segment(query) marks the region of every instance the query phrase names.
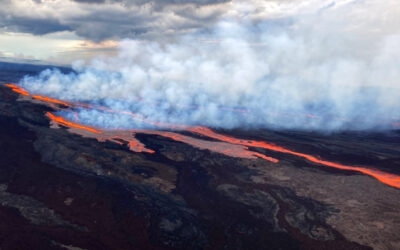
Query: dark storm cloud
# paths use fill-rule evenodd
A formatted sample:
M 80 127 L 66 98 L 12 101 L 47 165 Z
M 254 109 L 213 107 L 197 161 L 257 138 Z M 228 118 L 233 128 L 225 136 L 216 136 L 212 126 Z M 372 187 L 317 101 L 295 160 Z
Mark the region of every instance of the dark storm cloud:
M 17 16 L 13 16 L 9 18 L 2 16 L 0 19 L 0 27 L 4 28 L 9 31 L 26 33 L 30 33 L 36 35 L 42 35 L 55 32 L 62 31 L 68 31 L 72 29 L 69 26 L 61 24 L 59 20 L 52 18 L 34 18 Z
M 62 31 L 72 31 L 83 38 L 98 41 L 107 39 L 138 38 L 178 34 L 186 31 L 205 27 L 217 21 L 224 12 L 217 8 L 231 0 L 156 0 L 152 1 L 136 0 L 81 0 L 59 1 L 27 0 L 1 0 L 2 7 L 0 11 L 0 30 L 14 32 L 30 33 L 36 35 L 42 35 Z
M 152 29 L 152 26 L 156 19 L 153 15 L 148 15 L 137 12 L 135 13 L 128 13 L 123 9 L 114 9 L 100 8 L 84 16 L 73 18 L 75 19 L 69 21 L 70 28 L 75 31 L 77 35 L 87 38 L 94 41 L 99 41 L 112 38 L 115 39 L 121 38 L 136 37 L 140 36 Z

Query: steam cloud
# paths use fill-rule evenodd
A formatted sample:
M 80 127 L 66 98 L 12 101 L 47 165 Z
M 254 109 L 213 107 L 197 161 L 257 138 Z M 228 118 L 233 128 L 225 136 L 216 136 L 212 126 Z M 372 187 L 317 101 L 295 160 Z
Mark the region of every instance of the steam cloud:
M 149 120 L 190 125 L 201 125 L 226 128 L 243 127 L 262 127 L 290 129 L 308 129 L 328 131 L 346 129 L 390 129 L 390 123 L 400 119 L 400 40 L 398 7 L 382 1 L 355 1 L 341 5 L 330 4 L 314 13 L 300 13 L 296 16 L 275 21 L 244 22 L 222 21 L 211 31 L 199 32 L 181 37 L 172 42 L 127 40 L 121 41 L 118 57 L 110 58 L 98 58 L 92 61 L 89 67 L 83 67 L 81 61 L 74 64 L 75 73 L 64 74 L 56 70 L 46 70 L 36 77 L 25 77 L 19 84 L 31 92 L 65 100 L 100 104 L 115 110 L 128 110 L 139 114 Z M 108 128 L 141 128 L 150 126 L 123 115 L 94 110 L 79 110 L 80 123 Z

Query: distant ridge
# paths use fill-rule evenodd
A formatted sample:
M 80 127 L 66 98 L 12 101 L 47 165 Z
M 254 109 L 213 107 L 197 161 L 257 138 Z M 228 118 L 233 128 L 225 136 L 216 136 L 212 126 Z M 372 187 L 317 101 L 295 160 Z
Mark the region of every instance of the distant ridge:
M 11 82 L 16 83 L 26 75 L 35 75 L 46 69 L 51 69 L 58 68 L 61 72 L 65 73 L 69 73 L 73 71 L 71 68 L 65 66 L 61 66 L 41 64 L 30 62 L 9 62 L 1 61 L 3 58 L 0 57 L 0 76 L 1 82 Z

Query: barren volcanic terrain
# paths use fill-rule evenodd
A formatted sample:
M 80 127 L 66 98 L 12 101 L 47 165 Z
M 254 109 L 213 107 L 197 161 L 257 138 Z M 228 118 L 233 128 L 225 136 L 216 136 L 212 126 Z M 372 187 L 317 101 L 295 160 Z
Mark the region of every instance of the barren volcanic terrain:
M 220 130 L 212 128 L 154 124 L 158 130 L 105 130 L 80 124 L 78 120 L 69 120 L 57 115 L 57 111 L 85 107 L 83 103 L 72 103 L 32 94 L 15 85 L 23 75 L 36 72 L 23 72 L 10 66 L 2 69 L 0 92 L 0 249 L 400 249 L 400 130 L 381 132 L 346 132 L 327 134 L 300 131 L 248 130 Z

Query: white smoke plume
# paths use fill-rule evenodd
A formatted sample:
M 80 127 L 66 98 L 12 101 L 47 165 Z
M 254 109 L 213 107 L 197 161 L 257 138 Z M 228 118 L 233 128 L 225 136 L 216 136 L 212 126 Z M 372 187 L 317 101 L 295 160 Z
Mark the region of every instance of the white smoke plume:
M 243 127 L 261 127 L 291 129 L 306 129 L 332 131 L 346 129 L 387 129 L 400 118 L 400 16 L 396 1 L 367 0 L 363 1 L 345 1 L 330 4 L 311 13 L 303 12 L 296 15 L 275 20 L 223 20 L 211 30 L 189 34 L 179 38 L 172 42 L 128 40 L 121 41 L 119 55 L 113 58 L 97 58 L 86 68 L 78 62 L 74 64 L 75 73 L 63 74 L 56 70 L 47 70 L 34 77 L 25 77 L 19 85 L 34 93 L 66 100 L 101 104 L 115 110 L 133 111 L 149 120 L 190 125 L 202 125 L 225 128 Z M 108 128 L 135 128 L 147 126 L 129 117 L 95 110 L 80 110 L 79 115 L 81 123 Z

